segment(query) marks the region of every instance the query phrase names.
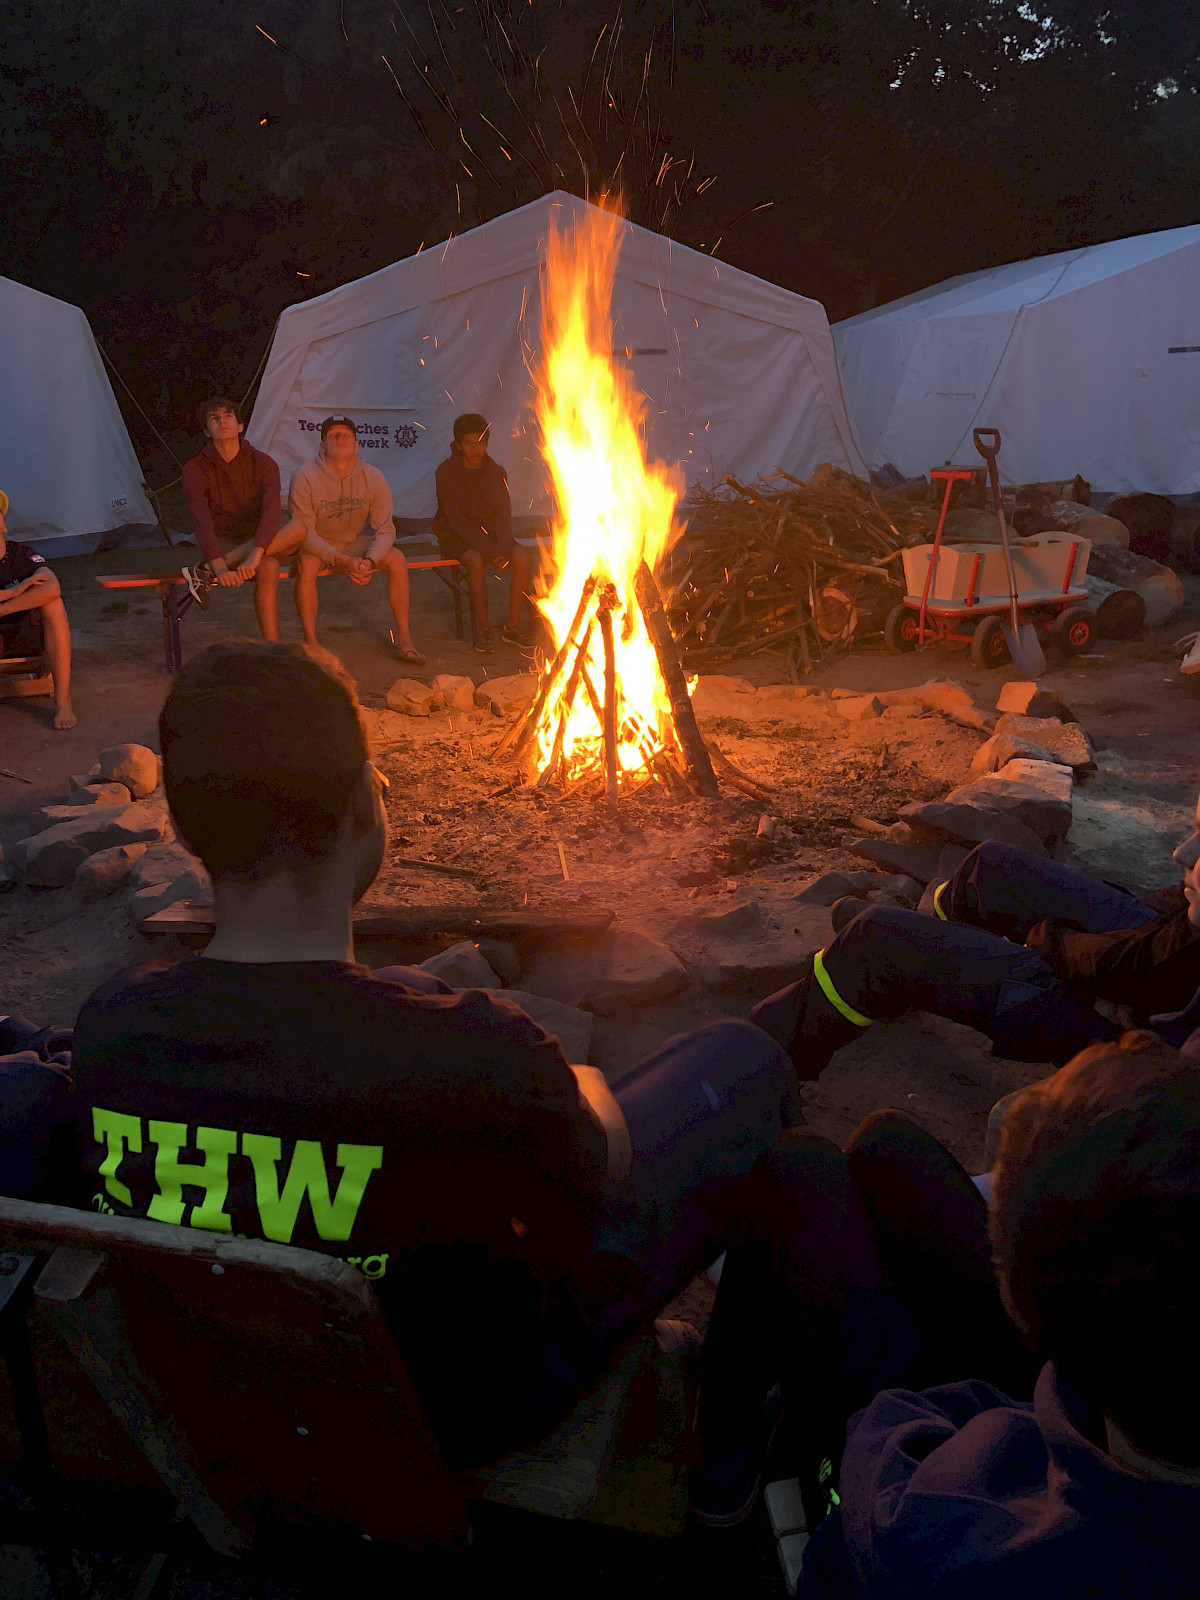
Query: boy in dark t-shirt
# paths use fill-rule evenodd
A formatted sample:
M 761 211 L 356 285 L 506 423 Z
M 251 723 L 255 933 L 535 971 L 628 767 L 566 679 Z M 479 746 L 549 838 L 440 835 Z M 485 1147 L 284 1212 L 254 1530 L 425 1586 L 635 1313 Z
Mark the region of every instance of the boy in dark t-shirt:
M 542 1434 L 605 1363 L 616 1336 L 655 1311 L 722 1247 L 713 1234 L 732 1194 L 782 1127 L 795 1079 L 784 1051 L 753 1025 L 731 1019 L 672 1042 L 627 1077 L 615 1098 L 594 1070 L 569 1066 L 558 1043 L 500 993 L 455 993 L 423 971 L 393 968 L 388 982 L 353 961 L 350 908 L 375 879 L 387 840 L 379 774 L 371 764 L 351 682 L 331 656 L 283 645 L 218 645 L 202 653 L 181 672 L 159 718 L 165 785 L 176 827 L 213 876 L 217 931 L 202 958 L 138 968 L 105 982 L 82 1007 L 73 1038 L 90 1203 L 98 1209 L 325 1250 L 357 1265 L 374 1284 L 441 1444 L 454 1464 L 482 1461 Z
M 42 557 L 26 545 L 8 540 L 5 518 L 9 507 L 8 495 L 0 490 L 0 655 L 39 654 L 43 648 L 50 661 L 55 696 L 54 728 L 62 732 L 75 727 L 78 721 L 70 699 L 71 653 L 70 628 L 58 581 Z M 26 626 L 34 613 L 40 614 L 43 630 L 41 641 Z

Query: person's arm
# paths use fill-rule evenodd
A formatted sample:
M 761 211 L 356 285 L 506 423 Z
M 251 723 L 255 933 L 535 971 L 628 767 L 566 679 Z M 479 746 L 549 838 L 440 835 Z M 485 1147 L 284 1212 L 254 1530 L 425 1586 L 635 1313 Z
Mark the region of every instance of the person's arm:
M 374 536 L 366 549 L 365 558 L 376 566 L 394 545 L 397 531 L 392 520 L 393 510 L 393 497 L 385 476 L 377 468 L 368 472 L 372 490 L 371 506 L 368 515 L 368 524 Z
M 57 578 L 48 566 L 40 565 L 36 571 L 9 589 L 0 592 L 0 615 L 33 609 L 60 595 L 60 588 Z
M 615 1187 L 629 1177 L 632 1164 L 632 1148 L 629 1130 L 620 1107 L 600 1070 L 590 1066 L 571 1065 L 571 1070 L 575 1077 L 582 1098 L 603 1129 L 607 1148 L 607 1179 L 610 1187 Z
M 256 452 L 256 464 L 261 500 L 260 516 L 254 542 L 256 549 L 264 553 L 279 530 L 282 506 L 280 478 L 278 466 L 274 459 L 262 452 Z
M 452 531 L 469 546 L 479 552 L 488 561 L 493 561 L 501 557 L 498 548 L 479 523 L 469 516 L 456 495 L 454 480 L 444 464 L 437 469 L 436 484 L 439 511 Z
M 196 536 L 205 560 L 211 564 L 220 562 L 220 570 L 225 570 L 223 553 L 215 531 L 204 472 L 193 459 L 184 464 L 182 471 L 182 486 L 186 502 L 192 517 Z
M 1184 1008 L 1200 986 L 1200 929 L 1189 923 L 1186 905 L 1131 930 L 1097 934 L 1083 932 L 1067 922 L 1051 918 L 1034 926 L 1027 937 L 1027 947 L 1036 950 L 1065 981 L 1091 988 L 1099 998 L 1120 1005 L 1130 1005 L 1139 1016 Z
M 495 463 L 499 481 L 497 486 L 492 537 L 502 559 L 508 559 L 511 555 L 514 537 L 513 533 L 510 495 L 505 470 Z

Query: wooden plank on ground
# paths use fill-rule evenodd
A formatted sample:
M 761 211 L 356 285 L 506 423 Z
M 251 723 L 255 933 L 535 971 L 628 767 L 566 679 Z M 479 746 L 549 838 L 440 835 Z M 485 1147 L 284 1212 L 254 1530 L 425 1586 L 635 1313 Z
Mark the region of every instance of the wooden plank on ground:
M 459 934 L 465 937 L 572 936 L 603 933 L 614 923 L 614 911 L 604 908 L 564 908 L 545 910 L 529 907 L 506 909 L 477 906 L 432 905 L 373 908 L 354 917 L 353 930 L 357 940 L 385 939 L 435 933 Z M 209 902 L 179 901 L 147 918 L 139 926 L 145 934 L 180 935 L 201 934 L 214 928 L 214 908 Z

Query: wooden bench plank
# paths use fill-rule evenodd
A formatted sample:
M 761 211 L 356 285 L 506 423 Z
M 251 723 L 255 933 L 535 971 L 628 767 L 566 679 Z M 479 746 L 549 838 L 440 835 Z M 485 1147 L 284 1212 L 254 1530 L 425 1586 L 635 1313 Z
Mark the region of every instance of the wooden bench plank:
M 126 574 L 96 575 L 94 580 L 103 589 L 117 589 L 143 587 L 182 586 L 185 581 L 180 571 L 157 574 Z M 409 571 L 420 571 L 444 568 L 458 568 L 462 565 L 457 559 L 447 558 L 405 562 Z M 287 578 L 291 575 L 289 567 L 280 567 L 280 578 Z M 318 576 L 334 575 L 331 571 L 322 570 Z
M 353 918 L 354 937 L 365 941 L 434 933 L 455 934 L 476 937 L 511 937 L 523 935 L 574 936 L 604 933 L 612 924 L 616 913 L 606 908 L 547 910 L 532 908 L 503 909 L 478 906 L 433 905 L 429 906 L 399 906 L 362 912 Z M 139 930 L 147 934 L 196 934 L 211 930 L 215 926 L 213 905 L 209 902 L 179 901 L 143 920 Z

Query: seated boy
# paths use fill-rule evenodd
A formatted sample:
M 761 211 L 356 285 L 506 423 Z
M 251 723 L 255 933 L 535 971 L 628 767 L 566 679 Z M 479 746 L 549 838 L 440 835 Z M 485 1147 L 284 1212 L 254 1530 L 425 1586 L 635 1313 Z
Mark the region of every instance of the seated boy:
M 320 455 L 295 472 L 288 495 L 290 520 L 280 534 L 290 548 L 300 544 L 295 581 L 295 600 L 305 642 L 316 647 L 317 577 L 322 570 L 344 570 L 357 586 L 368 584 L 375 569 L 386 571 L 388 602 L 395 622 L 394 647 L 398 659 L 405 664 L 424 665 L 425 657 L 416 647 L 410 634 L 408 570 L 403 552 L 395 548 L 392 493 L 382 471 L 359 458 L 356 424 L 348 417 L 328 417 L 322 422 Z
M 1195 1529 L 1200 1510 L 1200 1388 L 1195 1355 L 1200 1329 L 1200 1065 L 1146 1033 L 1129 1033 L 1117 1044 L 1096 1044 L 1018 1100 L 1006 1121 L 995 1180 L 991 1233 L 1001 1292 L 1028 1345 L 1045 1362 L 1031 1402 L 1021 1403 L 979 1378 L 916 1392 L 884 1390 L 850 1424 L 840 1475 L 840 1511 L 810 1545 L 799 1592 L 816 1600 L 850 1591 L 861 1600 L 972 1600 L 1022 1594 L 1068 1600 L 1125 1600 L 1131 1594 L 1179 1597 L 1196 1593 Z M 853 1571 L 853 1590 L 835 1581 Z
M 670 1042 L 608 1093 L 600 1074 L 568 1065 L 558 1043 L 499 992 L 453 993 L 425 971 L 393 968 L 386 982 L 354 962 L 350 913 L 379 870 L 387 843 L 381 779 L 371 762 L 352 684 L 331 656 L 284 645 L 220 645 L 198 654 L 179 674 L 159 718 L 165 787 L 177 829 L 213 876 L 216 932 L 202 957 L 134 969 L 105 982 L 82 1007 L 73 1037 L 90 1202 L 99 1209 L 322 1249 L 355 1263 L 372 1279 L 441 1444 L 454 1464 L 482 1461 L 542 1434 L 601 1369 L 622 1330 L 647 1324 L 676 1290 L 722 1249 L 719 1235 L 741 1184 L 791 1116 L 795 1077 L 784 1051 L 749 1022 L 724 1020 Z
M 998 1054 L 1017 1060 L 1062 1063 L 1095 1039 L 1117 1037 L 1127 1023 L 1147 1021 L 1178 1045 L 1200 1021 L 1200 805 L 1195 829 L 1172 853 L 1184 876 L 1181 892 L 1168 892 L 1166 911 L 1079 871 L 1000 843 L 986 843 L 973 850 L 952 878 L 926 894 L 931 914 L 873 906 L 854 917 L 791 985 L 759 1004 L 752 1017 L 790 1049 L 801 1077 L 817 1078 L 835 1051 L 873 1023 L 916 1007 L 970 1025 L 992 1038 Z
M 70 699 L 71 643 L 69 623 L 57 579 L 42 557 L 24 544 L 8 541 L 5 518 L 10 504 L 7 494 L 0 490 L 0 654 L 34 653 L 34 642 L 24 637 L 20 626 L 35 612 L 40 615 L 43 628 L 42 646 L 50 662 L 54 691 L 54 728 L 60 731 L 72 730 L 78 721 Z
M 497 640 L 490 625 L 486 585 L 486 565 L 493 564 L 500 570 L 511 564 L 508 619 L 501 632 L 504 642 L 529 647 L 533 638 L 521 629 L 521 617 L 532 566 L 528 553 L 514 540 L 508 483 L 504 469 L 487 454 L 489 425 L 483 416 L 470 412 L 454 419 L 451 454 L 436 470 L 437 510 L 433 525 L 443 557 L 460 560 L 466 572 L 470 599 L 478 630 L 476 649 L 482 653 L 494 652 Z
M 208 441 L 203 450 L 183 465 L 182 485 L 204 561 L 182 569 L 192 597 L 207 610 L 212 585 L 234 588 L 255 577 L 255 607 L 263 637 L 277 637 L 277 572 L 260 566 L 265 554 L 277 558 L 290 546 L 278 537 L 282 509 L 279 471 L 274 459 L 243 441 L 244 426 L 236 403 L 224 397 L 214 397 L 197 406 L 197 415 Z

